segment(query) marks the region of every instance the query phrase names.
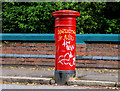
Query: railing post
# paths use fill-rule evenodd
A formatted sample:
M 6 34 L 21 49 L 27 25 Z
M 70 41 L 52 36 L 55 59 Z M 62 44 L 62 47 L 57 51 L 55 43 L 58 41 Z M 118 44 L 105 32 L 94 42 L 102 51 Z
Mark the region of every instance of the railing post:
M 55 79 L 57 83 L 61 84 L 65 84 L 68 79 L 72 77 L 72 78 L 76 76 L 75 65 L 75 56 L 76 40 L 76 17 L 81 15 L 80 14 L 80 13 L 75 11 L 67 10 L 59 10 L 61 11 L 56 11 L 52 13 L 55 18 L 55 42 L 56 48 L 55 65 Z

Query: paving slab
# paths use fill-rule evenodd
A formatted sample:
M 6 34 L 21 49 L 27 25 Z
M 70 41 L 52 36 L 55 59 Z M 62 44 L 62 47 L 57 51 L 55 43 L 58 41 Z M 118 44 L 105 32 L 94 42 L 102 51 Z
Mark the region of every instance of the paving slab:
M 11 76 L 18 77 L 16 76 L 21 77 L 37 77 L 46 78 L 50 78 L 54 77 L 54 67 L 47 67 L 49 66 L 45 67 L 39 66 L 38 67 L 34 66 L 2 66 L 2 76 Z M 119 76 L 119 70 L 117 69 L 98 69 L 82 68 L 76 68 L 76 71 L 78 79 L 83 80 L 91 80 L 106 81 L 119 81 L 118 76 L 119 78 L 118 74 Z

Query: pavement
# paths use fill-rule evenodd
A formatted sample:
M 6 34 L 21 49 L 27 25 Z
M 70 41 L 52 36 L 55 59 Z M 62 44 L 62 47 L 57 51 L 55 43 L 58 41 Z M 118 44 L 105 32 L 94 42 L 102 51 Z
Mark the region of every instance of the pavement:
M 56 86 L 52 85 L 25 85 L 11 84 L 2 84 L 2 89 L 101 89 L 102 88 L 98 88 L 96 87 L 97 88 L 93 87 L 87 87 L 75 86 L 77 87 L 71 86 L 64 86 L 54 85 Z M 102 89 L 104 89 L 103 87 Z M 34 91 L 36 90 L 33 90 Z M 42 90 L 40 90 L 40 91 L 41 91 Z M 30 90 L 30 91 L 31 91 L 31 90 Z
M 48 84 L 52 83 L 55 84 L 55 81 L 53 81 L 54 73 L 54 67 L 42 66 L 22 66 L 18 65 L 18 66 L 9 65 L 6 65 L 2 66 L 2 76 L 0 76 L 0 79 L 1 77 L 3 81 L 14 82 L 31 82 L 35 83 Z M 76 68 L 77 78 L 78 79 L 70 80 L 66 83 L 69 85 L 73 85 L 88 86 L 101 86 L 108 87 L 106 86 L 113 87 L 118 87 L 120 86 L 120 82 L 119 82 L 120 80 L 117 78 L 119 78 L 118 74 L 119 76 L 119 70 L 117 69 L 101 69 L 85 68 Z

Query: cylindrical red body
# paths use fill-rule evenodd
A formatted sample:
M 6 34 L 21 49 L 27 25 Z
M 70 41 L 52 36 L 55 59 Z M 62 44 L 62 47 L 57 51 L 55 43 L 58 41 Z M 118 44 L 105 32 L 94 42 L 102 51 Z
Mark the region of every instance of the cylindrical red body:
M 76 39 L 76 17 L 81 15 L 80 14 L 80 13 L 75 11 L 67 10 L 59 10 L 61 11 L 57 11 L 53 12 L 53 16 L 55 17 L 55 43 L 56 47 L 55 64 L 55 79 L 57 83 L 61 84 L 65 84 L 67 80 L 71 77 L 75 77 L 76 76 L 75 65 L 75 55 Z
M 59 10 L 61 11 L 57 11 L 53 12 L 53 17 L 54 15 L 56 19 L 55 20 L 55 41 L 56 49 L 55 64 L 55 70 L 61 70 L 65 71 L 69 70 L 70 71 L 75 70 L 75 56 L 76 40 L 76 17 L 81 15 L 80 14 L 80 13 L 75 11 L 67 10 Z

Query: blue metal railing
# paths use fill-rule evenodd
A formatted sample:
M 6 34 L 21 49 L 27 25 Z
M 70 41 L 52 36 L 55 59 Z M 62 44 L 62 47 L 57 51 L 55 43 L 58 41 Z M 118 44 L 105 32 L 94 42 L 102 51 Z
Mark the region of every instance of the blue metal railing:
M 24 33 L 20 34 L 14 33 L 3 33 L 5 34 L 0 34 L 0 36 L 2 39 L 0 40 L 15 40 L 30 41 L 49 41 L 47 42 L 51 41 L 55 41 L 54 36 L 54 34 L 33 34 L 35 33 L 31 34 L 28 34 Z M 120 34 L 76 34 L 76 44 L 85 44 L 86 41 L 104 41 L 107 42 L 105 41 L 115 42 L 119 42 L 120 40 Z
M 0 57 L 6 57 L 10 58 L 8 57 L 13 58 L 42 58 L 55 59 L 55 55 L 35 55 L 31 54 L 33 55 L 25 54 L 0 54 Z M 103 56 L 80 56 L 76 55 L 76 59 L 83 60 L 115 60 L 113 61 L 117 60 L 115 61 L 120 60 L 120 58 L 119 57 L 115 57 Z

